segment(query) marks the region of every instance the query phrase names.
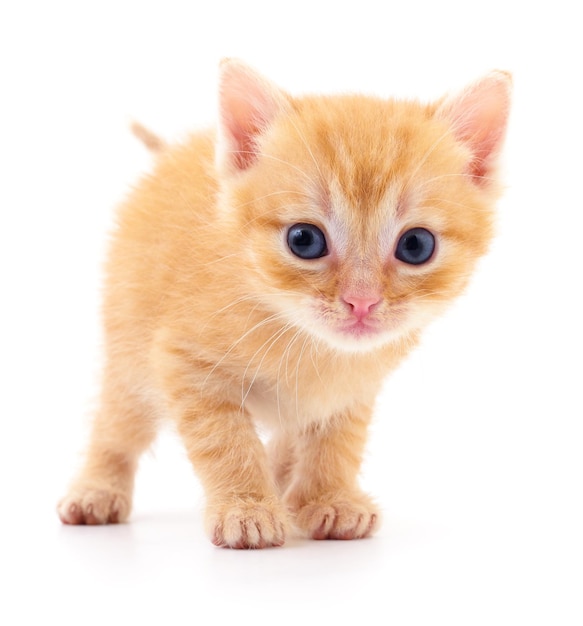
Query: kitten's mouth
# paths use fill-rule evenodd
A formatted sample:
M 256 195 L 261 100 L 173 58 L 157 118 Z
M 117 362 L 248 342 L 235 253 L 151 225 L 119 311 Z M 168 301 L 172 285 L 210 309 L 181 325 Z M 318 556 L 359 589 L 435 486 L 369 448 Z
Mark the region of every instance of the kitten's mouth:
M 355 320 L 353 321 L 347 322 L 341 325 L 338 329 L 342 334 L 355 338 L 363 337 L 370 337 L 376 335 L 380 332 L 380 327 L 372 322 L 365 320 Z

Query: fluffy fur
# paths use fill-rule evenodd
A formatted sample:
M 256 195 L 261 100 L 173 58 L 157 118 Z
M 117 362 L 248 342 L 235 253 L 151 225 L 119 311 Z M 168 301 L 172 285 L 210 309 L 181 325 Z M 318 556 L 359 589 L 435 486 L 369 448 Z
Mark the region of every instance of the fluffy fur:
M 221 65 L 218 132 L 199 132 L 182 145 L 168 146 L 140 126 L 134 130 L 157 152 L 155 172 L 144 178 L 121 208 L 108 259 L 104 307 L 106 353 L 101 400 L 84 466 L 57 509 L 63 522 L 71 524 L 123 522 L 130 514 L 134 475 L 140 454 L 150 445 L 163 416 L 174 420 L 207 496 L 206 526 L 215 545 L 242 548 L 281 545 L 292 524 L 310 538 L 354 539 L 370 535 L 379 525 L 379 513 L 372 500 L 359 489 L 357 478 L 373 406 L 383 379 L 417 343 L 419 331 L 462 291 L 478 258 L 485 252 L 491 237 L 493 204 L 499 193 L 494 168 L 504 134 L 509 107 L 510 79 L 506 73 L 493 72 L 460 93 L 430 105 L 357 96 L 293 98 L 243 64 L 229 59 Z M 285 237 L 290 226 L 299 223 L 316 224 L 325 235 L 329 254 L 308 261 L 292 254 Z M 435 236 L 436 250 L 427 263 L 411 265 L 397 259 L 394 252 L 401 234 L 413 227 L 424 227 Z M 256 434 L 257 422 L 273 433 L 266 448 Z

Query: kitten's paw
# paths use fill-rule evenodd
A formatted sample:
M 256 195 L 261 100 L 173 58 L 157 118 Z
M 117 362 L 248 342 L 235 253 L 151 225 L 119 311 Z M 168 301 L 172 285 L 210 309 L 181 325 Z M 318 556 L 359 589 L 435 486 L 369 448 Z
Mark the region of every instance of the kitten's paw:
M 238 549 L 255 549 L 283 545 L 285 538 L 288 522 L 285 510 L 278 502 L 270 501 L 239 500 L 234 502 L 210 506 L 207 515 L 207 526 L 213 545 Z
M 130 500 L 124 493 L 111 491 L 105 489 L 76 487 L 58 505 L 57 509 L 60 519 L 64 524 L 75 525 L 97 525 L 113 523 L 120 523 L 126 521 L 129 515 L 131 506 Z
M 372 535 L 379 526 L 380 516 L 378 509 L 365 495 L 351 499 L 332 499 L 328 500 L 321 498 L 316 502 L 306 504 L 297 510 L 295 521 L 297 527 L 310 538 L 318 540 L 328 539 L 347 540 L 364 538 Z

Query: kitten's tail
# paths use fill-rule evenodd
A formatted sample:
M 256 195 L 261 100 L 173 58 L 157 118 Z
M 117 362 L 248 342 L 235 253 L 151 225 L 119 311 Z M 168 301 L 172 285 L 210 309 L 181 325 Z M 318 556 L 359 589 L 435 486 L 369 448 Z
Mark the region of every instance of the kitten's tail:
M 137 122 L 132 122 L 131 127 L 132 132 L 151 152 L 162 152 L 166 147 L 166 143 L 160 138 L 152 132 Z

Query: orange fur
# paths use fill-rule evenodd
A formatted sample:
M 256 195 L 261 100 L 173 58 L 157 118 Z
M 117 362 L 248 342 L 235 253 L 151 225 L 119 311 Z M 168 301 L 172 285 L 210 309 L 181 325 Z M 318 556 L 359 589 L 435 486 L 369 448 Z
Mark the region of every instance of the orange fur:
M 65 524 L 123 522 L 130 513 L 133 478 L 139 456 L 150 444 L 162 417 L 173 418 L 207 495 L 207 530 L 214 544 L 240 548 L 282 545 L 291 522 L 309 537 L 352 539 L 370 535 L 379 524 L 378 510 L 356 481 L 375 399 L 383 380 L 417 342 L 420 329 L 462 291 L 477 259 L 485 252 L 491 236 L 493 205 L 499 193 L 494 170 L 508 115 L 510 83 L 508 75 L 495 71 L 460 94 L 431 105 L 354 96 L 292 98 L 237 60 L 222 64 L 218 131 L 195 134 L 186 143 L 159 151 L 154 173 L 145 177 L 121 209 L 108 260 L 104 309 L 106 356 L 101 407 L 95 421 L 86 463 L 58 510 Z M 315 224 L 325 234 L 329 254 L 308 261 L 292 254 L 285 240 L 288 227 L 298 223 Z M 438 243 L 428 262 L 414 266 L 394 257 L 400 234 L 416 226 L 430 230 Z M 274 433 L 266 448 L 254 430 L 259 421 Z

